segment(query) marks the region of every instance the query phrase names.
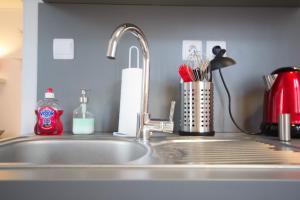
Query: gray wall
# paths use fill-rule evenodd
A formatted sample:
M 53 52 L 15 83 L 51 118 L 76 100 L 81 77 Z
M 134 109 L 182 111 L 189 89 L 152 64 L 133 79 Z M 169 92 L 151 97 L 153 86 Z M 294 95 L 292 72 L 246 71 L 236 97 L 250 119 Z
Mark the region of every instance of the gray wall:
M 78 98 L 80 94 L 80 88 L 91 88 L 91 100 L 90 105 L 96 116 L 96 131 L 110 131 L 117 130 L 119 106 L 121 69 L 127 65 L 128 59 L 128 47 L 137 42 L 131 35 L 126 35 L 118 47 L 117 60 L 110 60 L 105 57 L 108 40 L 113 30 L 120 24 L 126 22 L 131 22 L 141 27 L 147 36 L 150 46 L 151 63 L 150 104 L 150 112 L 153 117 L 168 117 L 169 102 L 174 99 L 179 103 L 179 86 L 178 67 L 182 62 L 181 57 L 182 39 L 213 40 L 227 40 L 228 54 L 237 61 L 236 65 L 224 70 L 224 74 L 231 92 L 233 100 L 233 112 L 238 122 L 242 127 L 257 131 L 262 118 L 262 106 L 264 86 L 261 78 L 263 74 L 269 73 L 277 67 L 300 64 L 299 48 L 300 42 L 300 12 L 298 8 L 208 8 L 202 7 L 126 6 L 92 5 L 56 5 L 40 4 L 39 9 L 38 87 L 38 97 L 41 98 L 45 88 L 50 86 L 55 88 L 56 94 L 66 110 L 63 119 L 66 130 L 71 130 L 72 110 L 79 105 Z M 236 130 L 229 118 L 227 108 L 227 100 L 218 75 L 215 74 L 215 131 L 232 132 Z M 75 59 L 66 61 L 52 59 L 52 38 L 75 38 Z M 177 104 L 175 120 L 179 123 L 179 104 Z

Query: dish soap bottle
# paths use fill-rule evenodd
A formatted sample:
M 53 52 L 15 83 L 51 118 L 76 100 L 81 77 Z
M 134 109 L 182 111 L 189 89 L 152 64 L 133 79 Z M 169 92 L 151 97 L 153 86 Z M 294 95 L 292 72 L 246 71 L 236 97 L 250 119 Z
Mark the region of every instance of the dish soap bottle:
M 94 129 L 95 123 L 94 116 L 89 110 L 88 112 L 87 102 L 88 104 L 87 90 L 83 89 L 81 91 L 80 103 L 81 103 L 79 107 L 74 110 L 73 115 L 73 134 L 92 134 L 94 133 Z
M 37 102 L 37 109 L 35 112 L 37 116 L 37 122 L 34 130 L 36 135 L 62 135 L 63 133 L 63 126 L 61 121 L 60 118 L 63 113 L 63 110 L 57 99 L 55 99 L 55 95 L 52 88 L 48 88 L 47 92 L 45 94 L 45 98 Z

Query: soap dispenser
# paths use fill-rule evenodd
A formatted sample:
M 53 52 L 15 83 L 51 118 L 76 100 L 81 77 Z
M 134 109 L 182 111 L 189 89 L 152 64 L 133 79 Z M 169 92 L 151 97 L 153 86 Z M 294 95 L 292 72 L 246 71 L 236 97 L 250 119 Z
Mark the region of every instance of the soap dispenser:
M 88 109 L 87 104 L 88 102 L 87 91 L 86 89 L 82 89 L 81 92 L 80 102 L 80 106 L 73 111 L 73 134 L 92 134 L 94 133 L 95 121 L 94 116 Z

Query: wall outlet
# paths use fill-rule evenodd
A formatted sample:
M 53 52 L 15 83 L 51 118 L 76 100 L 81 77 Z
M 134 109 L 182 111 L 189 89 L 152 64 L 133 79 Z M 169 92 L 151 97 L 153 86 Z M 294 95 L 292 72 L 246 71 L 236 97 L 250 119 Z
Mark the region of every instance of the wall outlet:
M 202 56 L 202 41 L 198 40 L 183 40 L 182 47 L 182 60 L 188 60 L 189 56 L 195 51 L 196 51 L 201 54 L 199 55 Z
M 212 60 L 215 56 L 212 51 L 213 47 L 218 46 L 227 50 L 226 47 L 226 41 L 207 41 L 206 44 L 206 58 L 210 60 Z M 227 54 L 226 52 L 224 56 L 228 55 Z

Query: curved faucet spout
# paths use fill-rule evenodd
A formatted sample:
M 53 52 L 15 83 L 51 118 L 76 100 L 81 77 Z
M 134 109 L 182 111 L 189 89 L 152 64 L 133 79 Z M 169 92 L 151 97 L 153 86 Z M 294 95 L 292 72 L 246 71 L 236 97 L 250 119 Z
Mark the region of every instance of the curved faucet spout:
M 116 50 L 118 43 L 121 38 L 125 32 L 129 32 L 133 34 L 138 40 L 140 43 L 142 49 L 143 55 L 143 56 L 149 60 L 149 48 L 148 43 L 145 36 L 143 32 L 140 28 L 133 24 L 127 23 L 125 23 L 116 28 L 112 35 L 110 40 L 109 41 L 107 52 L 107 57 L 110 58 L 114 59 L 115 58 Z
M 149 89 L 149 63 L 150 59 L 148 42 L 147 41 L 145 36 L 143 32 L 140 28 L 133 24 L 127 23 L 125 23 L 116 28 L 112 35 L 110 40 L 109 41 L 107 52 L 107 57 L 115 60 L 115 56 L 117 47 L 119 41 L 122 37 L 124 33 L 129 32 L 133 34 L 138 40 L 142 49 L 143 61 L 143 75 L 142 92 L 141 111 L 139 119 L 139 129 L 136 137 L 140 137 L 141 132 L 143 129 L 145 116 L 148 115 L 148 111 Z

